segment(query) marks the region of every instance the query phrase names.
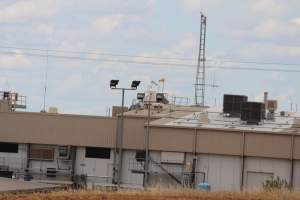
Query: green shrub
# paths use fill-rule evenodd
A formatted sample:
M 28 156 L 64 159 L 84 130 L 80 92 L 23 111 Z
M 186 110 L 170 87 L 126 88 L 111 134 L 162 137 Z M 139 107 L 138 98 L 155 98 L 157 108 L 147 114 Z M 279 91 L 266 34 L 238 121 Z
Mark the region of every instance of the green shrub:
M 284 179 L 281 179 L 278 175 L 276 178 L 273 176 L 271 176 L 271 177 L 263 182 L 263 186 L 264 190 L 280 190 L 284 189 L 286 190 L 290 190 L 291 188 L 290 184 Z

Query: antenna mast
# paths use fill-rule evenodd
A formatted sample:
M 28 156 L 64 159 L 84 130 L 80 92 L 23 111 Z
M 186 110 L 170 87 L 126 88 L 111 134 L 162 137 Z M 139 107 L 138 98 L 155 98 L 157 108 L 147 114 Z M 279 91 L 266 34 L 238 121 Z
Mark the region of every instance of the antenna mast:
M 43 102 L 43 107 L 42 112 L 46 112 L 46 102 L 47 90 L 48 74 L 48 61 L 49 63 L 48 58 L 48 50 L 47 48 L 46 55 L 47 53 L 46 57 L 46 61 L 45 74 L 45 80 L 44 87 Z
M 200 34 L 200 39 L 198 60 L 197 67 L 195 85 L 195 105 L 200 106 L 204 106 L 205 104 L 205 58 L 205 49 L 206 29 L 206 15 L 205 17 L 201 12 Z

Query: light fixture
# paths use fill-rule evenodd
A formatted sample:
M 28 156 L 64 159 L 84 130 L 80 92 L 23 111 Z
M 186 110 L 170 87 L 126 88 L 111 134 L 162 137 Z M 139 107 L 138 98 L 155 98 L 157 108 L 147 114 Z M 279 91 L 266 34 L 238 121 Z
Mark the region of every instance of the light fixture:
M 118 86 L 119 80 L 111 80 L 110 83 L 110 88 L 116 88 L 117 84 Z
M 137 99 L 141 101 L 144 101 L 145 95 L 145 93 L 137 93 Z
M 141 81 L 134 80 L 133 82 L 132 80 L 131 88 L 136 89 L 137 89 L 137 88 L 139 85 Z

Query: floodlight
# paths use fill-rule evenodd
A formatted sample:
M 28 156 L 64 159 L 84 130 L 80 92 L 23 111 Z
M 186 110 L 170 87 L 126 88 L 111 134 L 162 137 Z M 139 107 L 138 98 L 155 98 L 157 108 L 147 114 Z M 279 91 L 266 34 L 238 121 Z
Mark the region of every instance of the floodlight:
M 117 84 L 118 86 L 119 80 L 111 80 L 110 83 L 110 88 L 116 88 Z
M 145 93 L 137 93 L 137 99 L 141 101 L 143 101 L 145 97 Z
M 163 102 L 164 98 L 164 94 L 162 93 L 157 93 L 156 96 L 156 101 L 159 102 Z
M 133 82 L 132 80 L 131 88 L 136 89 L 137 89 L 137 88 L 139 85 L 141 81 L 134 80 Z

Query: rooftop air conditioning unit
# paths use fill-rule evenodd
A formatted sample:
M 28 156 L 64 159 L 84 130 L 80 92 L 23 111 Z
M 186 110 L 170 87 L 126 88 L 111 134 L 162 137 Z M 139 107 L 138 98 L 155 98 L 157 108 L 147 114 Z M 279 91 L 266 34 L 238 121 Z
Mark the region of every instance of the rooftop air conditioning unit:
M 246 121 L 249 124 L 258 124 L 264 119 L 265 115 L 265 105 L 264 103 L 254 102 L 243 102 L 241 105 L 241 119 L 242 121 Z
M 241 105 L 243 102 L 247 102 L 248 98 L 247 96 L 242 95 L 238 95 L 224 94 L 223 105 L 223 113 L 228 115 L 230 117 L 240 117 L 241 113 Z

